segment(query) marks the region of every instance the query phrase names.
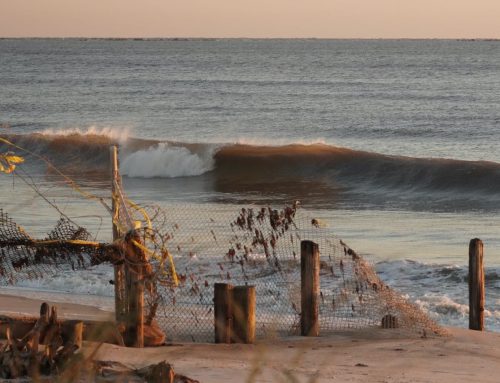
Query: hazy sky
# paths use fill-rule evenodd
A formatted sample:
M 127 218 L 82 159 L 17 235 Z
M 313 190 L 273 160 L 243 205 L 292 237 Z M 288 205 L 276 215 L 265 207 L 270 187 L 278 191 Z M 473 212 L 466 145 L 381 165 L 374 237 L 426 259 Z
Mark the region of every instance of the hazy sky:
M 0 37 L 36 36 L 67 37 L 74 36 L 101 37 L 290 37 L 373 38 L 462 38 L 483 37 L 500 38 L 500 0 L 249 0 L 245 1 L 237 0 L 0 0 Z

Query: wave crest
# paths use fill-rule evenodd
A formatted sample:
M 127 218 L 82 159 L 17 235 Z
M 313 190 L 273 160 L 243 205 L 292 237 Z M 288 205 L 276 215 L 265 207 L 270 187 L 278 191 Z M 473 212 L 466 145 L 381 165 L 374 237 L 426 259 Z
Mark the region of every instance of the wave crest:
M 115 127 L 104 127 L 90 126 L 85 129 L 77 128 L 54 129 L 52 128 L 46 129 L 39 133 L 45 136 L 63 137 L 74 136 L 98 136 L 105 137 L 113 141 L 120 143 L 125 143 L 130 136 L 131 128 Z

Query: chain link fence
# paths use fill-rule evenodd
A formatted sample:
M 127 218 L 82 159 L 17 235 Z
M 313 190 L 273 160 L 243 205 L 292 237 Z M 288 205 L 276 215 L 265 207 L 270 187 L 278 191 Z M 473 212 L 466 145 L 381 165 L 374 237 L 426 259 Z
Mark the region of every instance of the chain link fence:
M 166 332 L 169 339 L 175 341 L 211 342 L 214 337 L 213 288 L 215 283 L 229 283 L 233 285 L 253 285 L 256 289 L 256 334 L 258 338 L 298 334 L 300 323 L 300 240 L 311 240 L 319 245 L 320 255 L 320 328 L 322 333 L 335 330 L 380 327 L 384 318 L 392 318 L 392 325 L 419 335 L 444 334 L 443 330 L 418 307 L 407 300 L 380 280 L 371 265 L 319 221 L 302 210 L 289 207 L 279 210 L 268 208 L 244 208 L 238 211 L 234 206 L 172 205 L 165 209 L 162 225 L 168 248 L 173 257 L 180 284 L 176 287 L 167 280 L 156 284 L 156 299 L 151 299 L 158 307 L 156 320 Z

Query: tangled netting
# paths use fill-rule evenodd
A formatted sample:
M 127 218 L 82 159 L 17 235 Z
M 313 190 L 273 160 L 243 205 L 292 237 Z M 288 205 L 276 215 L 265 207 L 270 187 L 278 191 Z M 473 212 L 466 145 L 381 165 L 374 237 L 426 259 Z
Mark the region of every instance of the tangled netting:
M 154 290 L 149 292 L 148 303 L 154 306 L 157 321 L 166 332 L 169 339 L 183 341 L 212 341 L 214 330 L 213 295 L 214 283 L 229 283 L 233 285 L 253 285 L 256 289 L 256 329 L 257 337 L 291 334 L 298 334 L 300 323 L 300 240 L 312 240 L 320 246 L 320 328 L 323 333 L 331 330 L 352 329 L 380 326 L 384 320 L 397 327 L 418 334 L 444 334 L 443 330 L 420 309 L 383 283 L 369 263 L 336 236 L 318 220 L 307 216 L 306 212 L 292 206 L 279 210 L 268 208 L 241 209 L 220 205 L 215 206 L 173 205 L 165 209 L 160 226 L 154 225 L 163 233 L 162 237 L 174 259 L 179 284 L 176 288 L 168 276 L 159 279 Z M 153 266 L 162 270 L 157 260 L 151 259 Z
M 0 208 L 0 281 L 4 284 L 13 284 L 21 280 L 43 278 L 51 275 L 57 267 L 69 266 L 73 270 L 87 268 L 110 260 L 109 248 L 104 244 L 90 242 L 91 235 L 88 231 L 74 224 L 67 219 L 61 218 L 46 238 L 38 240 L 32 238 Z

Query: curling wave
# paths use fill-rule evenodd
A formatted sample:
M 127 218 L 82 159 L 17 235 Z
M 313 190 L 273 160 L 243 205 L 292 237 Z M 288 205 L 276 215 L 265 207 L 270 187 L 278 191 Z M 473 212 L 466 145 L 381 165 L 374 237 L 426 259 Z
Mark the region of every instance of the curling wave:
M 500 185 L 500 164 L 493 162 L 430 158 L 417 158 L 387 155 L 332 146 L 324 144 L 292 144 L 280 146 L 266 146 L 243 144 L 201 144 L 159 141 L 125 137 L 116 133 L 90 130 L 86 132 L 49 132 L 24 135 L 12 135 L 6 138 L 27 149 L 45 157 L 70 174 L 89 172 L 109 176 L 109 146 L 117 142 L 121 147 L 121 167 L 123 175 L 136 178 L 168 178 L 198 176 L 209 177 L 216 189 L 225 192 L 244 191 L 249 188 L 256 191 L 279 191 L 281 187 L 294 188 L 363 191 L 367 193 L 386 191 L 451 194 L 476 198 L 497 196 Z

